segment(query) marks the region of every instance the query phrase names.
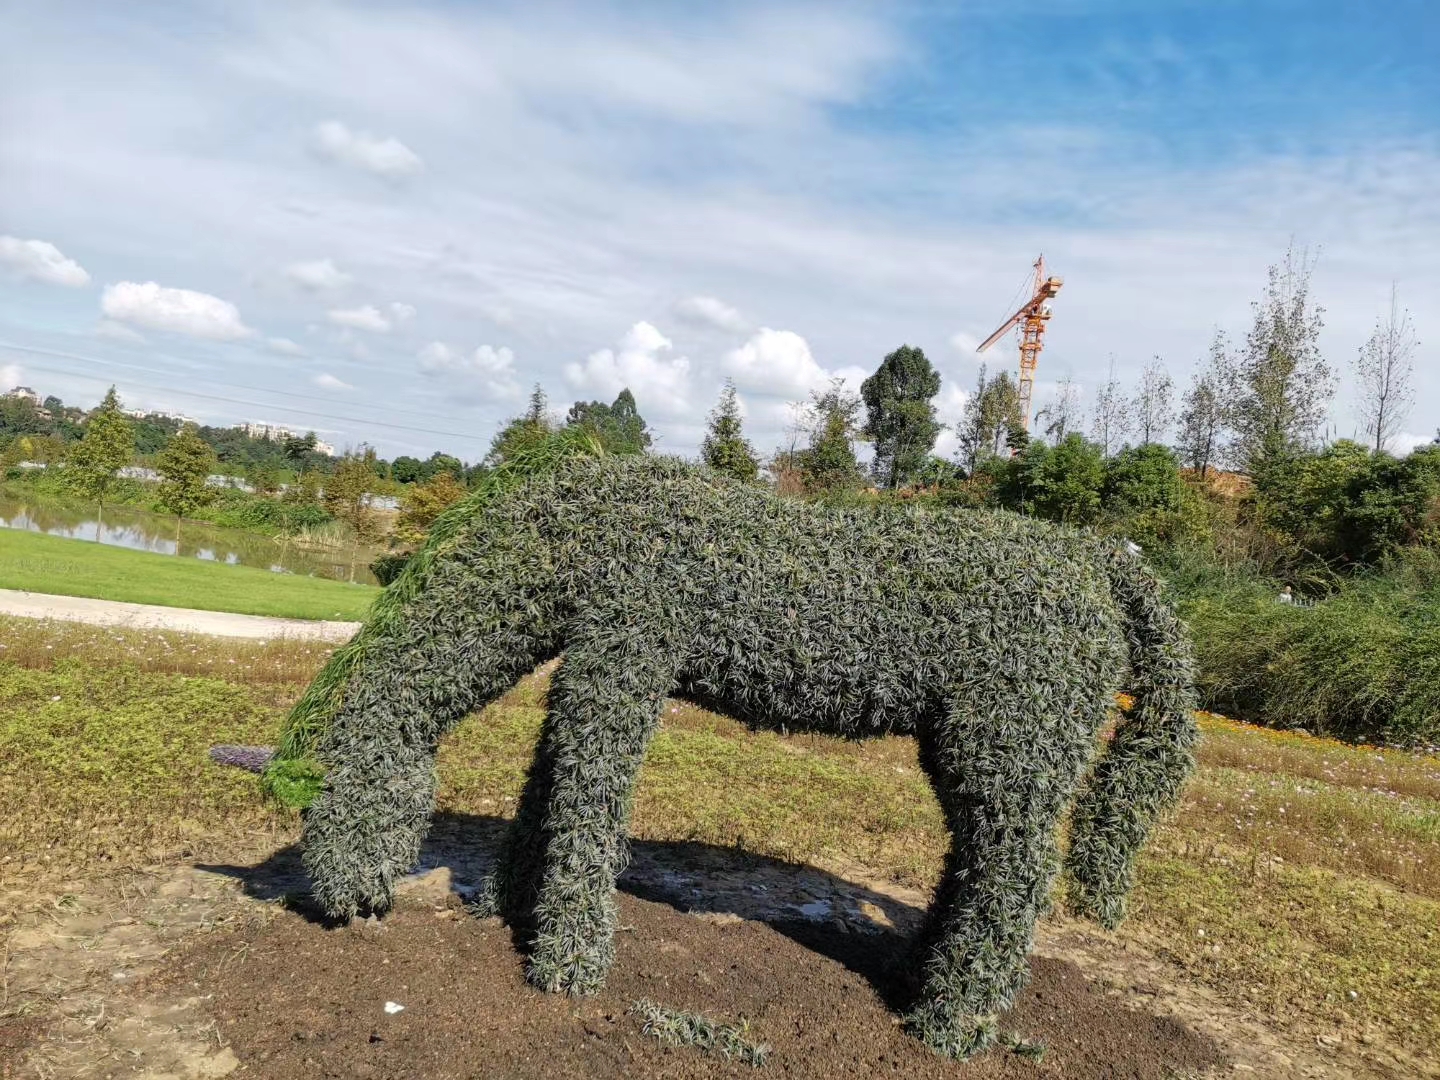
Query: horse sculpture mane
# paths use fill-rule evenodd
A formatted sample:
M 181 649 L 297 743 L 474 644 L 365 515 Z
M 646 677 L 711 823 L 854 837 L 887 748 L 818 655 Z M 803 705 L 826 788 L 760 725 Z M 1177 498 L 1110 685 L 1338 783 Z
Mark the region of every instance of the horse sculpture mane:
M 448 514 L 431 545 L 391 588 L 388 603 L 302 700 L 269 778 L 294 781 L 311 749 L 324 777 L 302 826 L 305 857 L 318 902 L 336 918 L 388 909 L 396 881 L 413 867 L 434 806 L 436 743 L 457 721 L 494 700 L 541 663 L 559 656 L 539 745 L 483 903 L 520 930 L 529 947 L 528 979 L 541 989 L 585 994 L 600 988 L 614 959 L 615 881 L 627 861 L 627 826 L 637 775 L 667 695 L 684 696 L 755 726 L 856 737 L 913 734 L 954 840 L 914 956 L 915 999 L 905 1018 L 912 1032 L 942 1053 L 963 1058 L 994 1041 L 996 1016 L 1023 986 L 1033 929 L 1057 869 L 1055 827 L 1078 790 L 1066 863 L 1071 908 L 1112 928 L 1121 920 L 1138 850 L 1192 767 L 1194 692 L 1184 631 L 1138 558 L 1088 534 L 1007 514 L 890 508 L 841 511 L 784 499 L 670 459 L 577 459 L 502 486 Z M 1097 761 L 1097 736 L 1128 673 L 1135 704 Z

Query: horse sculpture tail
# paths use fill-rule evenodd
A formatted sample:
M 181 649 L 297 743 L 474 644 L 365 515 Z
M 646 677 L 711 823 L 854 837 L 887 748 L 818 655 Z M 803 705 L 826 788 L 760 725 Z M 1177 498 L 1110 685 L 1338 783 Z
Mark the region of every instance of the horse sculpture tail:
M 1133 707 L 1120 721 L 1074 809 L 1066 869 L 1071 880 L 1068 903 L 1071 910 L 1113 929 L 1124 919 L 1127 894 L 1133 884 L 1136 858 L 1158 815 L 1176 802 L 1182 785 L 1195 766 L 1193 750 L 1199 736 L 1194 716 L 1196 699 L 1188 634 L 1174 611 L 1162 598 L 1160 584 L 1134 555 L 1119 551 L 1107 555 L 1112 594 L 1122 614 L 1132 670 Z

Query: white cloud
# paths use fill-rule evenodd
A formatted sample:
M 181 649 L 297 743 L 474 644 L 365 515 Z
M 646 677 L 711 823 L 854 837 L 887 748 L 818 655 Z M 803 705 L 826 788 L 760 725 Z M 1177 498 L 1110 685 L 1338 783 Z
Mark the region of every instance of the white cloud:
M 395 323 L 403 323 L 413 319 L 416 314 L 416 309 L 412 306 L 408 304 L 399 302 L 392 302 L 388 306 Z
M 568 363 L 565 369 L 566 379 L 578 390 L 604 398 L 613 397 L 626 387 L 644 398 L 646 409 L 653 401 L 657 414 L 682 417 L 692 412 L 692 390 L 690 384 L 690 360 L 685 357 L 669 357 L 674 345 L 652 324 L 642 321 L 634 324 L 613 349 L 607 348 L 591 353 L 583 363 Z
M 266 340 L 267 347 L 278 354 L 300 357 L 307 356 L 309 352 L 302 346 L 286 337 L 271 337 Z
M 721 300 L 708 296 L 693 296 L 678 301 L 672 309 L 676 317 L 689 324 L 737 333 L 747 330 L 747 323 L 738 310 Z
M 341 122 L 331 120 L 317 125 L 314 134 L 314 146 L 319 152 L 336 161 L 377 174 L 388 179 L 396 179 L 421 172 L 424 163 L 411 149 L 393 137 L 381 139 L 362 131 L 353 131 Z
M 212 295 L 186 289 L 163 287 L 152 281 L 147 283 L 125 282 L 107 286 L 102 294 L 101 309 L 109 318 L 155 330 L 171 332 L 211 340 L 232 340 L 250 336 L 255 332 L 245 326 L 236 305 Z
M 286 277 L 305 288 L 314 291 L 337 290 L 349 284 L 354 279 L 351 275 L 340 270 L 330 258 L 316 260 L 291 264 L 285 269 Z
M 519 395 L 520 387 L 514 368 L 514 355 L 510 347 L 481 345 L 468 355 L 464 355 L 442 342 L 435 341 L 424 347 L 419 354 L 419 365 L 422 372 L 432 376 L 454 376 L 477 385 L 490 397 L 512 399 Z
M 23 240 L 9 235 L 0 235 L 0 263 L 8 266 L 22 278 L 31 278 L 45 283 L 69 287 L 83 287 L 90 282 L 90 274 L 75 261 L 67 257 L 51 243 L 40 240 Z
M 136 331 L 123 323 L 107 318 L 101 318 L 94 329 L 94 334 L 99 337 L 132 343 L 144 343 L 147 339 Z
M 820 388 L 831 377 L 814 358 L 806 340 L 796 332 L 761 328 L 743 345 L 727 353 L 724 359 L 724 371 L 735 379 L 737 387 L 764 395 L 804 398 L 813 389 Z
M 365 330 L 376 333 L 387 333 L 392 327 L 392 322 L 373 305 L 367 305 L 354 309 L 336 309 L 328 311 L 328 318 L 334 324 L 345 327 Z
M 335 390 L 353 390 L 353 386 L 328 373 L 321 373 L 312 379 L 313 384 L 324 389 Z

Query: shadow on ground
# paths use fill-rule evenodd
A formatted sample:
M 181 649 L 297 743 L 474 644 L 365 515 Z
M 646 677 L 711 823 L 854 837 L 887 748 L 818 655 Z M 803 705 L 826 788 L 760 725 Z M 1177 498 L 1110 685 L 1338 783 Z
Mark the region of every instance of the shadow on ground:
M 286 846 L 255 866 L 207 865 L 196 870 L 235 878 L 251 898 L 286 904 L 271 917 L 199 943 L 173 962 L 166 977 L 173 986 L 201 987 L 212 996 L 210 1010 L 240 1062 L 267 1076 L 307 1075 L 308 1062 L 326 1061 L 338 1076 L 397 1077 L 709 1077 L 749 1073 L 745 1066 L 657 1043 L 626 1010 L 639 998 L 749 1026 L 754 1038 L 772 1044 L 778 1070 L 791 1077 L 1049 1077 L 1154 1080 L 1208 1075 L 1226 1059 L 1216 1042 L 1171 1016 L 1132 1007 L 1063 958 L 1034 957 L 1032 981 L 1001 1026 L 1048 1048 L 1043 1061 L 998 1049 L 962 1065 L 946 1063 L 901 1030 L 895 1010 L 905 991 L 911 937 L 923 917 L 924 895 L 851 881 L 819 869 L 700 843 L 634 843 L 631 868 L 621 877 L 619 957 L 603 992 L 588 999 L 539 994 L 523 981 L 523 959 L 497 921 L 469 918 L 461 909 L 487 873 L 504 819 L 445 813 L 437 815 L 418 868 L 400 890 L 396 910 L 381 921 L 358 920 L 342 927 L 326 921 L 308 904 L 308 884 L 296 845 Z M 390 1014 L 387 1001 L 406 1007 Z
M 808 949 L 837 962 L 867 980 L 889 1008 L 899 1010 L 905 1003 L 911 939 L 923 919 L 926 897 L 904 889 L 877 890 L 814 867 L 704 843 L 634 841 L 630 866 L 617 884 L 621 892 L 692 915 L 763 923 Z M 416 868 L 398 892 L 401 898 L 419 892 L 437 900 L 444 889 L 463 902 L 470 900 L 492 865 L 493 853 L 508 822 L 500 817 L 444 812 L 436 814 Z M 282 901 L 307 920 L 331 930 L 342 925 L 314 907 L 298 844 L 290 844 L 254 866 L 197 864 L 196 869 L 237 879 L 248 897 L 269 902 Z

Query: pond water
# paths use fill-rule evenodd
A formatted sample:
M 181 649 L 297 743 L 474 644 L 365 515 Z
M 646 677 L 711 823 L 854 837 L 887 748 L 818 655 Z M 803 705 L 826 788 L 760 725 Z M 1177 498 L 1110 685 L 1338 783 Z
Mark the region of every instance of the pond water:
M 19 499 L 0 494 L 0 528 L 13 528 L 150 552 L 267 569 L 278 572 L 378 585 L 367 566 L 378 552 L 364 548 L 300 548 L 295 541 L 186 520 L 177 525 L 177 518 L 152 514 L 122 506 L 75 506 Z

